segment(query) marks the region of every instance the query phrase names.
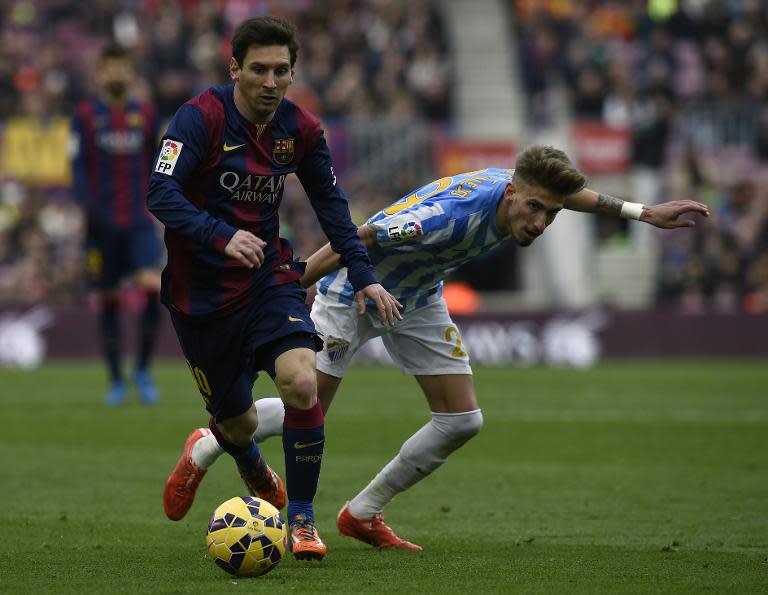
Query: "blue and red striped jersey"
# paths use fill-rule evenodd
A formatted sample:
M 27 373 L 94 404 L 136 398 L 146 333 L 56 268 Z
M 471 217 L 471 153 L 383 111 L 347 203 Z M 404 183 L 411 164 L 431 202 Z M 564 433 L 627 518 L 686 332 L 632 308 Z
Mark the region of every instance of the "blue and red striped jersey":
M 124 229 L 134 227 L 146 227 L 154 224 L 146 206 L 146 193 L 156 151 L 159 131 L 159 122 L 156 110 L 151 104 L 132 99 L 123 104 L 111 104 L 99 98 L 84 101 L 79 104 L 72 120 L 73 151 L 73 184 L 76 197 L 85 207 L 92 222 L 98 225 Z
M 295 174 L 303 186 L 323 230 L 349 272 L 350 283 L 356 290 L 376 282 L 369 259 L 350 217 L 347 198 L 336 182 L 329 151 L 318 118 L 289 100 L 283 98 L 270 124 L 255 125 L 240 114 L 234 104 L 234 84 L 212 87 L 184 104 L 173 117 L 161 146 L 150 181 L 148 208 L 164 224 L 168 261 L 163 273 L 163 301 L 174 310 L 190 316 L 207 316 L 234 311 L 256 300 L 265 288 L 298 280 L 303 272 L 303 264 L 294 261 L 293 251 L 288 241 L 279 237 L 279 209 L 287 175 Z M 260 268 L 250 269 L 224 254 L 225 247 L 238 229 L 247 230 L 266 242 L 265 261 Z

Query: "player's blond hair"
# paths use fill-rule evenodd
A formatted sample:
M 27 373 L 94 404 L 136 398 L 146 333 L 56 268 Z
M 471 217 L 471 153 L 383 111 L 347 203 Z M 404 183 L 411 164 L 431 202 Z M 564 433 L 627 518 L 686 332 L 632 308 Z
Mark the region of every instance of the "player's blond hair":
M 527 185 L 538 186 L 558 196 L 566 196 L 576 193 L 585 187 L 587 179 L 572 163 L 563 151 L 550 146 L 532 145 L 524 150 L 517 158 L 515 169 L 515 180 Z

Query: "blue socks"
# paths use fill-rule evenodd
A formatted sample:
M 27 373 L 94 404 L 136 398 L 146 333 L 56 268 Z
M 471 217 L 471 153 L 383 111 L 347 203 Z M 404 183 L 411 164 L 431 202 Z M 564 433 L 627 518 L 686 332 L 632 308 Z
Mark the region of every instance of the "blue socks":
M 289 523 L 299 515 L 314 520 L 313 500 L 317 490 L 324 446 L 324 419 L 321 406 L 318 401 L 311 409 L 303 410 L 286 406 L 283 430 L 283 444 L 285 456 L 286 480 L 289 501 L 287 515 Z

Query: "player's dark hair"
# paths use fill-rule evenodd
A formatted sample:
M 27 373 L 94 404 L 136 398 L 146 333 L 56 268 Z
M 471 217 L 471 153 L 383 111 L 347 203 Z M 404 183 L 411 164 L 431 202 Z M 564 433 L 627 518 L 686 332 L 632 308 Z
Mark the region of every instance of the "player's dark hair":
M 270 46 L 275 45 L 288 47 L 290 55 L 290 65 L 294 66 L 299 48 L 298 38 L 295 26 L 290 22 L 282 18 L 270 16 L 261 16 L 246 20 L 237 27 L 232 39 L 232 54 L 239 66 L 243 67 L 243 61 L 250 46 Z
M 113 41 L 106 44 L 102 49 L 100 55 L 100 60 L 102 61 L 110 59 L 120 59 L 129 60 L 130 58 L 129 53 L 120 45 Z
M 585 187 L 587 179 L 572 163 L 563 151 L 550 146 L 534 145 L 524 150 L 517 158 L 515 169 L 515 179 L 519 177 L 524 184 L 541 187 L 558 196 L 566 196 L 576 193 Z

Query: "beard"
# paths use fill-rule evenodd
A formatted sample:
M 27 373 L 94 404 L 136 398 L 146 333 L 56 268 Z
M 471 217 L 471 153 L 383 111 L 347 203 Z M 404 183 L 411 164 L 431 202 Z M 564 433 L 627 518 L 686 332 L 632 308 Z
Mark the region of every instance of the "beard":
M 110 81 L 106 83 L 105 88 L 108 95 L 113 98 L 121 98 L 125 96 L 128 91 L 128 84 L 123 81 Z

